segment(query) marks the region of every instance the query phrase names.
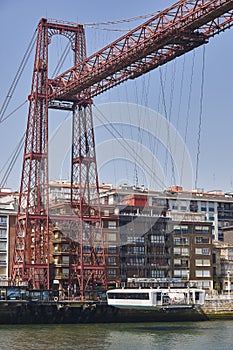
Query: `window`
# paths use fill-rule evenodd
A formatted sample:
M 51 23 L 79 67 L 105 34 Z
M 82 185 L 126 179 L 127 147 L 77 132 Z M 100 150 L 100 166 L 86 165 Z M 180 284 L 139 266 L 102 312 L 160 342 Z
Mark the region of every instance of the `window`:
M 116 241 L 116 234 L 114 233 L 108 233 L 108 241 Z
M 6 238 L 6 231 L 7 233 L 6 229 L 0 229 L 0 238 Z
M 153 197 L 152 200 L 152 205 L 155 206 L 166 206 L 166 199 L 159 198 Z
M 110 256 L 109 258 L 108 256 L 108 264 L 111 265 L 116 265 L 116 257 L 114 257 Z
M 143 237 L 139 236 L 140 237 L 136 236 L 138 237 L 132 236 L 127 236 L 127 242 L 132 243 L 136 243 L 134 242 L 139 243 L 144 243 L 145 239 L 144 240 L 144 235 Z
M 196 277 L 210 277 L 210 271 L 208 270 L 197 270 L 195 271 Z
M 69 245 L 67 244 L 63 244 L 62 247 L 62 252 L 69 252 Z
M 116 229 L 116 221 L 108 221 L 108 229 Z
M 62 274 L 66 277 L 70 276 L 69 275 L 69 269 L 67 268 L 62 268 Z
M 186 259 L 174 259 L 174 266 L 183 266 L 188 267 L 189 263 L 190 262 Z
M 174 259 L 174 266 L 180 266 L 181 264 L 181 259 Z
M 195 240 L 196 244 L 209 244 L 209 238 L 203 237 L 196 237 Z
M 174 237 L 174 245 L 188 245 L 189 243 L 189 242 L 188 238 L 180 237 Z
M 171 209 L 174 210 L 178 210 L 178 205 L 177 201 L 173 200 L 171 200 L 170 205 L 171 205 Z
M 202 233 L 209 233 L 210 231 L 209 226 L 195 226 L 195 232 Z
M 116 277 L 116 269 L 108 269 L 108 276 L 115 277 Z
M 165 274 L 163 270 L 152 270 L 151 273 L 151 278 L 164 278 L 165 276 Z
M 198 210 L 198 206 L 197 202 L 193 201 L 191 201 L 190 204 L 190 211 L 193 212 L 197 212 Z
M 207 281 L 203 281 L 202 284 L 202 286 L 200 287 L 205 288 L 209 288 L 211 286 L 211 282 Z
M 112 195 L 113 196 L 109 196 L 108 199 L 108 204 L 114 204 L 115 200 L 114 201 L 114 196 Z
M 102 253 L 103 251 L 103 247 L 99 245 L 97 245 L 96 248 L 96 252 L 98 253 Z
M 202 288 L 206 289 L 211 287 L 211 282 L 203 280 L 202 281 L 200 280 L 195 282 L 197 283 L 196 284 L 197 288 Z
M 145 247 L 143 246 L 138 246 L 130 247 L 129 245 L 128 250 L 129 253 L 140 254 L 144 254 L 145 250 Z
M 210 260 L 208 259 L 196 259 L 195 263 L 197 267 L 198 266 L 210 266 Z
M 187 234 L 188 232 L 188 225 L 174 225 L 174 229 L 175 233 Z
M 0 259 L 0 265 L 2 266 L 6 266 L 7 263 L 6 258 L 5 256 L 1 256 Z
M 184 200 L 181 200 L 179 203 L 180 207 L 180 211 L 187 211 L 188 206 L 188 202 Z
M 201 211 L 206 211 L 206 205 L 207 203 L 202 201 L 201 204 Z
M 180 225 L 174 225 L 174 230 L 176 233 L 180 233 Z
M 69 264 L 69 256 L 62 256 L 62 264 Z
M 117 249 L 116 246 L 109 246 L 108 249 L 108 254 L 116 254 L 117 253 Z
M 188 256 L 189 254 L 189 249 L 187 248 L 181 248 L 181 255 L 184 256 Z
M 90 246 L 84 245 L 83 248 L 83 253 L 90 253 Z
M 0 225 L 2 226 L 6 226 L 7 224 L 7 217 L 5 216 L 0 216 Z
M 145 239 L 144 240 L 144 236 L 142 237 L 137 237 L 135 242 L 138 243 L 144 243 Z
M 164 235 L 151 235 L 151 242 L 154 243 L 163 243 L 165 242 L 164 237 Z
M 195 250 L 195 254 L 198 255 L 210 255 L 210 249 L 208 248 L 196 248 Z
M 180 253 L 181 249 L 177 247 L 174 247 L 174 251 L 173 249 L 174 255 L 180 255 Z
M 180 206 L 180 210 L 182 211 L 186 211 L 187 209 L 187 207 L 185 206 Z
M 209 212 L 214 212 L 214 202 L 209 202 Z
M 189 250 L 188 248 L 174 247 L 174 255 L 188 256 L 189 254 Z
M 181 233 L 184 234 L 188 233 L 188 225 L 181 225 Z
M 120 293 L 108 292 L 108 298 L 111 299 L 128 299 L 145 300 L 149 300 L 149 293 L 142 293 L 144 292 L 136 293 Z
M 187 278 L 188 276 L 188 271 L 186 270 L 174 270 L 174 277 L 183 277 Z
M 143 258 L 139 258 L 141 257 L 137 258 L 134 258 L 130 257 L 129 260 L 128 265 L 144 265 L 145 259 Z
M 0 242 L 0 250 L 6 250 L 6 243 L 2 242 Z

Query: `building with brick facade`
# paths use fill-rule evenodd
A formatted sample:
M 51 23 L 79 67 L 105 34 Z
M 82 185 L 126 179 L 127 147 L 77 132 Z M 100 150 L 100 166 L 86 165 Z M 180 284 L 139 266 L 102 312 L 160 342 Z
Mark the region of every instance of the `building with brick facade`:
M 220 244 L 224 239 L 231 240 L 233 236 L 231 226 L 233 215 L 233 194 L 223 194 L 218 191 L 206 192 L 202 190 L 185 191 L 180 187 L 174 186 L 163 192 L 151 191 L 144 188 L 137 188 L 125 185 L 117 188 L 107 184 L 100 186 L 100 194 L 102 225 L 104 243 L 107 278 L 109 286 L 135 278 L 144 278 L 157 280 L 168 279 L 181 279 L 199 287 L 211 290 L 221 281 L 220 285 L 222 289 L 233 275 L 228 265 L 229 260 L 220 258 L 220 248 L 216 248 L 216 242 Z M 7 281 L 9 276 L 14 244 L 15 222 L 17 212 L 16 203 L 17 195 L 13 194 L 1 192 L 0 220 L 0 277 Z M 51 233 L 51 261 L 54 273 L 54 279 L 58 279 L 62 283 L 68 283 L 71 260 L 69 251 L 72 239 L 69 229 L 61 232 L 54 221 L 52 226 L 57 229 Z M 50 203 L 53 209 L 52 213 L 65 218 L 67 208 L 69 212 L 70 184 L 65 181 L 57 181 L 50 184 Z M 229 241 L 228 250 L 232 248 L 232 242 Z M 85 247 L 87 255 L 89 247 Z M 70 222 L 66 221 L 67 228 Z M 64 206 L 65 202 L 69 207 Z

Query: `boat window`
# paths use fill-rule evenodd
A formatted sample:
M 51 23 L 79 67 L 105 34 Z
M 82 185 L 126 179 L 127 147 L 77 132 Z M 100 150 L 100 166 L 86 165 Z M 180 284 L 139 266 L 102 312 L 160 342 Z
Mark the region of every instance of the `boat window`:
M 111 299 L 130 299 L 145 300 L 149 300 L 149 293 L 141 293 L 143 292 L 137 293 L 118 293 L 110 292 L 112 293 L 108 293 L 108 298 Z

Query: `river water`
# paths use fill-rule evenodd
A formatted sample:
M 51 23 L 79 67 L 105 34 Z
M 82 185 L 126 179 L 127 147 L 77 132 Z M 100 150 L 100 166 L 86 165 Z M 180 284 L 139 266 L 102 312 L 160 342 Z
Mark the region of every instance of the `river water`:
M 0 325 L 0 350 L 104 350 L 187 350 L 233 350 L 233 321 L 205 321 L 203 322 L 171 323 L 144 323 L 118 324 L 60 325 Z

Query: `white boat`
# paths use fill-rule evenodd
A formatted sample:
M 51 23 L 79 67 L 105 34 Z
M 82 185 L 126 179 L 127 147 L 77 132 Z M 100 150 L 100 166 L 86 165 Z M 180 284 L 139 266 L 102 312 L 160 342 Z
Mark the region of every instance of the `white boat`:
M 205 291 L 200 289 L 194 288 L 167 288 L 147 289 L 141 288 L 129 289 L 123 288 L 121 289 L 114 289 L 107 291 L 107 301 L 109 305 L 119 308 L 132 309 L 164 309 L 187 308 L 192 308 L 203 305 L 205 302 Z

